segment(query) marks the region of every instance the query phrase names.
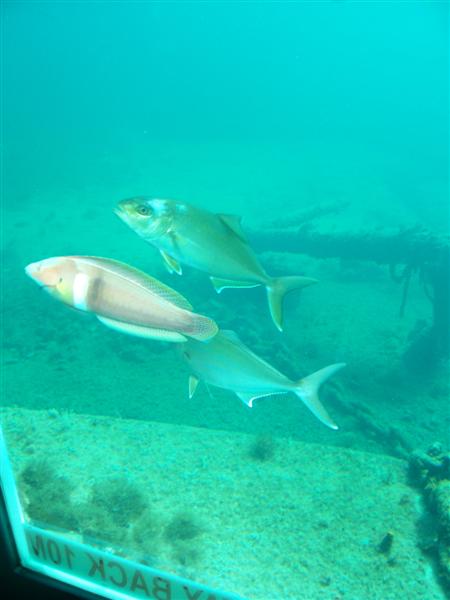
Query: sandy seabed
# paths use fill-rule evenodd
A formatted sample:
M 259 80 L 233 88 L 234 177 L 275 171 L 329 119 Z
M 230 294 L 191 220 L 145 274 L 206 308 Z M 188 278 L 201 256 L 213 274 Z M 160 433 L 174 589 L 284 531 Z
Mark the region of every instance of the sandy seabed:
M 46 521 L 49 527 L 61 525 L 61 516 L 56 505 L 53 514 L 47 498 L 63 489 L 68 535 L 108 548 L 118 547 L 121 555 L 253 600 L 397 600 L 436 600 L 445 598 L 430 564 L 417 545 L 417 523 L 423 513 L 419 493 L 407 484 L 407 463 L 401 459 L 282 438 L 262 438 L 247 434 L 178 425 L 83 415 L 66 412 L 3 408 L 0 415 L 26 513 L 34 522 Z M 379 545 L 389 531 L 393 536 L 392 547 L 383 553 Z M 47 504 L 47 513 L 36 514 L 36 504 Z

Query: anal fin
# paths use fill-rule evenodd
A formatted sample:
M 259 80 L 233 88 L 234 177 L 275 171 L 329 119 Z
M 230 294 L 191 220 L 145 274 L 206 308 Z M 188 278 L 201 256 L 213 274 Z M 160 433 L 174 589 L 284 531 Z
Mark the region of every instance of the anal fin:
M 163 341 L 176 342 L 184 342 L 188 339 L 183 335 L 177 332 L 160 329 L 157 329 L 123 322 L 97 315 L 97 318 L 105 325 L 117 331 L 138 337 Z
M 223 289 L 230 288 L 248 288 L 259 287 L 260 283 L 249 282 L 245 282 L 220 278 L 210 276 L 210 279 L 217 293 L 220 293 Z
M 253 409 L 253 401 L 260 398 L 287 393 L 285 391 L 279 392 L 270 392 L 261 394 L 249 392 L 235 392 L 241 401 L 249 407 Z

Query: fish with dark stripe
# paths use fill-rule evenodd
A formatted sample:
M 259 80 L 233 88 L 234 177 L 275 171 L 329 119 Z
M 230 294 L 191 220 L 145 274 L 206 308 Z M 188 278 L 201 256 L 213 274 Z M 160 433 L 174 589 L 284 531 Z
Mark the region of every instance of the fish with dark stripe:
M 67 256 L 50 258 L 28 265 L 25 270 L 30 277 L 51 295 L 73 308 L 92 313 L 104 324 L 118 331 L 141 337 L 177 342 L 183 342 L 190 338 L 204 341 L 213 337 L 219 331 L 213 319 L 193 312 L 191 304 L 180 294 L 148 275 L 121 262 L 106 258 L 86 256 Z

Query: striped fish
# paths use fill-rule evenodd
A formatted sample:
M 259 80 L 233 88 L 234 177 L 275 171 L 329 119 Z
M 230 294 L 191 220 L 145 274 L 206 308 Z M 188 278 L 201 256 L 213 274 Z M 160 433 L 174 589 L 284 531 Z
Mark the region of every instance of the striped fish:
M 141 337 L 174 342 L 183 342 L 190 338 L 202 341 L 212 338 L 219 330 L 213 319 L 194 313 L 191 304 L 181 295 L 162 283 L 146 274 L 123 263 L 111 259 L 87 256 L 67 256 L 50 258 L 30 264 L 25 268 L 27 274 L 51 295 L 66 304 L 79 310 L 92 313 L 104 324 L 118 331 Z

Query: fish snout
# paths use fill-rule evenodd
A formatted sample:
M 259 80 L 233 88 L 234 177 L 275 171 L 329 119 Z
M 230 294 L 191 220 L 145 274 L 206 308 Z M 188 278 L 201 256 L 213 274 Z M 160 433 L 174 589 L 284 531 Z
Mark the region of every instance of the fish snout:
M 154 211 L 148 198 L 144 197 L 134 197 L 136 198 L 126 199 L 119 202 L 114 210 L 115 214 L 127 224 L 131 226 L 137 226 L 142 227 L 152 220 L 154 216 Z
M 123 219 L 127 217 L 130 213 L 132 213 L 135 208 L 135 204 L 133 201 L 129 200 L 122 200 L 115 206 L 113 210 L 115 214 L 119 217 Z
M 60 260 L 58 259 L 48 259 L 42 261 L 31 263 L 25 267 L 25 273 L 40 286 L 53 287 L 59 282 L 60 278 L 59 268 Z
M 42 266 L 41 262 L 35 262 L 27 265 L 24 270 L 25 270 L 26 275 L 32 279 L 35 283 L 41 287 L 44 287 L 46 284 L 43 275 L 42 270 Z
M 40 263 L 38 262 L 28 264 L 25 268 L 25 272 L 30 278 L 34 279 L 40 268 Z

